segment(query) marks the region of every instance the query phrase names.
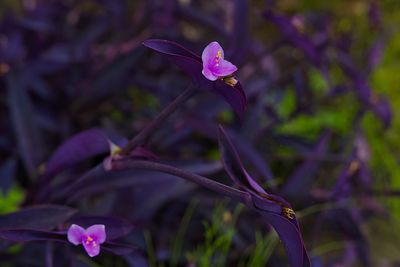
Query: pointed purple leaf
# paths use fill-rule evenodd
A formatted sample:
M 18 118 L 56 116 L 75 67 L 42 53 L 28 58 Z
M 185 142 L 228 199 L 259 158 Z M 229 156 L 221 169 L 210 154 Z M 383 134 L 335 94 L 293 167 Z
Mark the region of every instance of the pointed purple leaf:
M 312 63 L 317 66 L 321 66 L 322 56 L 317 50 L 315 46 L 309 38 L 299 32 L 297 28 L 292 24 L 290 17 L 282 16 L 284 15 L 277 14 L 269 10 L 268 10 L 263 13 L 263 16 L 277 26 L 284 36 L 289 41 L 296 47 L 302 50 Z
M 368 53 L 368 70 L 371 71 L 375 69 L 379 64 L 381 61 L 382 60 L 385 47 L 385 43 L 386 44 L 383 39 L 377 39 L 370 48 L 369 52 Z
M 30 208 L 26 208 L 18 211 L 0 216 L 0 229 L 6 229 L 27 228 L 31 229 L 44 230 L 51 229 L 55 227 L 64 222 L 72 216 L 77 211 L 69 207 L 56 205 L 39 205 Z
M 44 153 L 44 142 L 41 130 L 35 122 L 35 111 L 34 106 L 27 92 L 27 82 L 23 74 L 12 72 L 7 75 L 8 103 L 14 130 L 18 146 L 18 151 L 27 170 L 31 178 L 35 177 L 37 174 L 37 168 L 43 159 Z
M 0 238 L 11 241 L 16 242 L 42 241 L 51 241 L 62 242 L 67 243 L 66 235 L 63 233 L 59 233 L 39 230 L 27 229 L 11 229 L 7 230 L 0 230 Z
M 15 177 L 16 171 L 16 160 L 13 158 L 11 158 L 6 161 L 0 166 L 0 192 L 1 190 L 3 195 L 7 195 L 7 194 L 13 183 Z
M 64 243 L 69 244 L 66 233 L 54 232 L 44 231 L 40 230 L 24 229 L 12 229 L 8 230 L 0 230 L 0 238 L 3 239 L 15 242 L 45 241 L 52 241 Z M 113 253 L 117 255 L 123 255 L 128 254 L 133 252 L 138 249 L 134 246 L 117 243 L 111 242 L 106 242 L 101 245 L 101 250 L 104 250 Z
M 241 186 L 248 191 L 251 189 L 251 191 L 263 194 L 267 194 L 265 190 L 260 186 L 259 186 L 257 182 L 253 180 L 247 172 L 239 156 L 239 155 L 232 142 L 221 125 L 219 128 L 219 142 L 222 160 L 225 168 L 230 177 L 233 181 Z M 239 168 L 239 172 L 234 173 L 236 169 L 235 166 Z
M 232 180 L 238 184 L 252 195 L 252 200 L 254 205 L 253 209 L 262 215 L 275 229 L 283 243 L 291 266 L 294 267 L 306 267 L 310 266 L 309 259 L 301 236 L 296 218 L 288 219 L 282 215 L 283 205 L 288 208 L 291 208 L 290 204 L 285 200 L 279 196 L 268 194 L 257 182 L 253 180 L 244 167 L 238 154 L 233 144 L 223 128 L 220 125 L 219 130 L 219 138 L 220 148 L 222 155 L 222 160 L 226 171 Z M 238 171 L 235 171 L 235 167 L 239 169 Z
M 112 242 L 106 242 L 102 244 L 101 249 L 103 249 L 116 255 L 124 255 L 132 253 L 136 251 L 137 249 L 137 247 L 129 245 Z
M 298 228 L 290 221 L 283 216 L 268 212 L 259 212 L 266 220 L 275 230 L 278 234 L 282 242 L 288 258 L 289 263 L 291 267 L 309 267 L 311 266 L 303 240 Z
M 361 265 L 367 267 L 371 265 L 370 253 L 368 243 L 364 234 L 360 226 L 362 223 L 361 219 L 355 216 L 356 210 L 351 210 L 347 208 L 339 208 L 335 209 L 332 209 L 326 212 L 324 220 L 325 218 L 326 222 L 324 223 L 329 225 L 329 228 L 336 232 L 340 232 L 345 235 L 346 238 L 351 240 L 354 242 L 356 249 Z
M 325 131 L 321 136 L 312 149 L 311 154 L 300 166 L 296 168 L 288 179 L 283 188 L 282 193 L 286 196 L 297 197 L 301 197 L 306 196 L 309 194 L 313 181 L 314 174 L 318 169 L 320 165 L 320 161 L 315 160 L 322 155 L 327 151 L 329 147 L 329 143 L 332 135 L 330 131 Z
M 45 177 L 51 177 L 68 168 L 76 164 L 96 156 L 99 155 L 108 153 L 110 150 L 110 146 L 109 139 L 106 133 L 99 129 L 90 129 L 77 134 L 71 137 L 65 142 L 61 145 L 58 148 L 53 154 L 46 164 Z

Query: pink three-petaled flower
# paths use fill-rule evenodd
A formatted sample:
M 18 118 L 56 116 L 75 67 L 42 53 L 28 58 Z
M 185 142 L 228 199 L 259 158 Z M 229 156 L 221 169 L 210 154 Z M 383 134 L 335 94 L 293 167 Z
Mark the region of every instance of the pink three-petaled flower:
M 85 250 L 90 257 L 96 257 L 100 252 L 100 244 L 104 243 L 106 239 L 105 225 L 93 225 L 86 229 L 83 228 L 76 224 L 72 224 L 69 229 L 67 235 L 68 241 L 75 245 L 82 244 Z
M 224 52 L 222 48 L 218 42 L 214 41 L 207 45 L 203 51 L 202 56 L 203 67 L 202 74 L 209 80 L 214 81 L 218 79 L 222 79 L 229 84 L 232 83 L 236 84 L 236 80 L 229 81 L 224 78 L 232 78 L 230 77 L 238 68 L 230 62 L 224 59 Z

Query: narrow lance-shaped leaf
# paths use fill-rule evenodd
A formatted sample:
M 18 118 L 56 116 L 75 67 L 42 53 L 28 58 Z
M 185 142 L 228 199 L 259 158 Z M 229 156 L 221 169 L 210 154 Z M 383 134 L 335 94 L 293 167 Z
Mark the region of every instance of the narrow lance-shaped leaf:
M 321 163 L 317 159 L 318 157 L 326 152 L 329 147 L 329 143 L 332 135 L 330 131 L 325 131 L 317 141 L 313 148 L 309 157 L 296 168 L 288 179 L 283 188 L 282 193 L 287 196 L 296 197 L 306 197 L 308 193 L 313 182 L 313 178 L 315 173 L 318 169 Z
M 48 178 L 53 176 L 64 170 L 84 161 L 99 155 L 110 153 L 113 154 L 115 149 L 117 149 L 127 143 L 126 139 L 122 137 L 108 134 L 104 131 L 100 129 L 90 129 L 74 135 L 61 145 L 59 147 L 53 154 L 46 164 L 44 177 Z M 129 155 L 133 157 L 146 158 L 152 158 L 156 156 L 144 147 L 138 147 Z
M 264 17 L 276 25 L 282 33 L 286 39 L 292 43 L 296 47 L 302 50 L 312 63 L 318 67 L 320 66 L 323 59 L 321 54 L 317 50 L 315 46 L 309 38 L 300 33 L 292 23 L 291 18 L 280 15 L 273 12 L 273 11 L 268 10 L 263 13 Z
M 46 177 L 50 177 L 55 175 L 64 170 L 78 163 L 86 160 L 95 156 L 106 153 L 110 151 L 110 144 L 109 140 L 106 135 L 102 130 L 98 129 L 91 129 L 86 131 L 79 133 L 75 135 L 70 138 L 65 142 L 56 150 L 48 161 L 46 165 L 45 174 Z
M 8 99 L 8 106 L 10 110 L 12 120 L 15 134 L 18 146 L 18 150 L 25 166 L 31 178 L 37 177 L 37 168 L 41 161 L 44 153 L 43 152 L 44 141 L 39 128 L 35 123 L 35 116 L 34 107 L 28 95 L 26 86 L 23 75 L 22 73 L 12 72 L 7 75 Z
M 53 232 L 41 230 L 23 229 L 10 229 L 8 230 L 0 230 L 0 238 L 3 239 L 14 242 L 21 242 L 44 241 L 51 241 L 64 243 L 69 245 L 70 244 L 67 239 L 67 234 L 64 232 Z M 112 242 L 106 242 L 102 244 L 101 249 L 118 255 L 123 255 L 128 254 L 133 252 L 138 249 L 134 246 Z
M 237 63 L 243 60 L 248 52 L 247 48 L 249 44 L 249 1 L 245 0 L 235 0 L 234 3 L 233 23 L 233 27 L 230 40 L 232 40 L 233 44 L 233 52 L 232 57 Z
M 244 167 L 238 154 L 233 144 L 222 127 L 220 127 L 219 136 L 222 159 L 225 169 L 232 180 L 245 190 L 251 194 L 253 203 L 252 209 L 259 213 L 275 229 L 283 243 L 289 262 L 292 267 L 306 267 L 310 266 L 310 262 L 308 256 L 300 231 L 299 226 L 292 209 L 289 203 L 279 196 L 268 194 L 248 173 Z
M 4 196 L 5 195 L 6 195 L 11 187 L 13 183 L 15 176 L 14 178 L 16 171 L 16 160 L 12 158 L 10 158 L 0 166 L 0 190 Z
M 58 225 L 64 222 L 76 213 L 76 210 L 69 207 L 57 205 L 40 205 L 32 207 L 23 209 L 18 211 L 0 216 L 0 229 L 10 229 L 25 228 L 41 230 L 47 230 L 52 229 Z
M 331 229 L 335 231 L 340 231 L 348 239 L 354 242 L 358 256 L 361 265 L 366 267 L 371 266 L 370 253 L 368 243 L 364 234 L 361 227 L 360 228 L 361 220 L 354 215 L 358 212 L 354 209 L 352 210 L 346 207 L 347 208 L 342 208 L 332 209 L 326 212 L 325 217 L 325 224 L 329 225 Z
M 343 53 L 338 53 L 338 60 L 341 67 L 347 75 L 352 81 L 352 88 L 357 94 L 361 102 L 366 108 L 371 110 L 380 118 L 383 123 L 385 127 L 389 127 L 391 123 L 393 114 L 389 102 L 385 98 L 374 93 L 372 89 L 368 84 L 367 80 L 359 69 L 355 65 L 351 58 L 347 54 Z

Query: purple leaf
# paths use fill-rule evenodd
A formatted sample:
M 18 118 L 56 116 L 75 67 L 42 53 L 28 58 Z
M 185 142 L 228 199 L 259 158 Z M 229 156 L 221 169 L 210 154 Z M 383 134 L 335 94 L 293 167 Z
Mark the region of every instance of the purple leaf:
M 8 192 L 11 187 L 15 177 L 16 171 L 16 160 L 12 158 L 10 158 L 0 166 L 0 190 L 2 191 L 3 195 L 7 195 Z
M 136 251 L 138 249 L 134 246 L 128 245 L 112 242 L 107 242 L 102 245 L 102 249 L 103 249 L 112 253 L 116 255 L 124 255 L 129 254 Z
M 370 254 L 369 249 L 368 243 L 366 242 L 366 238 L 361 229 L 360 224 L 362 223 L 361 219 L 355 216 L 356 210 L 351 210 L 347 208 L 339 208 L 335 209 L 331 209 L 324 215 L 326 220 L 325 224 L 329 225 L 330 229 L 331 229 L 335 232 L 340 232 L 344 234 L 346 238 L 352 240 L 355 244 L 358 257 L 362 266 L 371 266 Z
M 189 76 L 191 77 L 194 83 L 206 87 L 212 88 L 212 82 L 205 79 L 202 73 L 202 61 L 200 57 L 194 53 L 179 44 L 172 41 L 155 39 L 151 39 L 143 42 L 143 45 L 151 49 L 152 49 L 166 57 L 170 60 Z
M 177 15 L 183 19 L 188 21 L 194 24 L 201 25 L 202 27 L 209 28 L 206 30 L 215 32 L 215 34 L 224 38 L 228 38 L 229 34 L 225 27 L 223 23 L 214 16 L 209 16 L 204 12 L 202 12 L 199 8 L 193 7 L 189 5 L 177 5 Z
M 76 210 L 69 207 L 56 205 L 40 205 L 29 208 L 26 208 L 18 211 L 0 216 L 0 229 L 9 229 L 26 228 L 40 230 L 46 230 L 51 229 L 55 227 L 64 222 L 76 213 Z
M 385 43 L 383 39 L 377 39 L 370 48 L 370 49 L 368 52 L 368 70 L 371 71 L 375 69 L 379 64 L 381 61 L 382 60 L 385 47 Z
M 18 62 L 23 59 L 23 58 L 26 54 L 26 50 L 24 46 L 24 42 L 22 33 L 14 30 L 13 32 L 7 35 L 7 38 L 8 42 L 0 48 L 0 58 L 1 58 L 3 62 L 5 62 L 13 64 L 13 63 Z M 8 27 L 11 27 L 15 25 L 13 25 L 8 25 Z
M 299 32 L 296 27 L 292 24 L 291 19 L 282 15 L 276 14 L 269 10 L 263 13 L 264 17 L 276 25 L 288 41 L 289 41 L 295 46 L 302 50 L 304 53 L 314 65 L 319 66 L 321 65 L 322 57 L 318 52 L 315 46 L 311 41 L 311 40 Z
M 282 241 L 288 257 L 289 262 L 292 267 L 301 267 L 310 266 L 309 259 L 299 229 L 298 223 L 296 219 L 289 203 L 279 196 L 269 194 L 259 185 L 252 178 L 245 169 L 237 152 L 233 144 L 221 126 L 219 132 L 220 149 L 222 154 L 222 160 L 226 171 L 232 180 L 238 184 L 242 188 L 251 194 L 253 205 L 251 208 L 261 214 L 274 228 Z M 239 169 L 235 171 L 235 166 Z
M 219 79 L 214 82 L 207 80 L 202 73 L 203 65 L 202 60 L 199 56 L 180 45 L 174 42 L 165 40 L 151 39 L 153 40 L 147 40 L 143 43 L 145 46 L 158 52 L 169 59 L 189 76 L 190 76 L 194 84 L 198 86 L 201 89 L 206 89 L 215 92 L 224 97 L 227 102 L 231 105 L 233 109 L 240 118 L 243 118 L 247 103 L 246 96 L 241 85 L 238 81 L 235 86 L 231 86 Z
M 42 241 L 51 241 L 62 242 L 67 243 L 66 236 L 64 233 L 49 232 L 47 231 L 28 229 L 10 229 L 6 230 L 0 230 L 0 238 L 11 241 L 16 242 Z
M 220 125 L 219 130 L 219 142 L 222 160 L 224 165 L 225 169 L 232 180 L 236 183 L 242 187 L 247 191 L 253 194 L 267 194 L 265 190 L 249 175 L 244 166 L 233 144 L 223 128 Z
M 290 221 L 284 217 L 273 213 L 267 212 L 259 212 L 266 220 L 275 230 L 278 234 L 282 242 L 288 257 L 289 264 L 293 267 L 310 267 L 311 265 L 302 239 L 301 234 L 296 226 Z
M 132 188 L 133 190 L 130 197 L 133 203 L 129 203 L 133 210 L 130 213 L 131 218 L 149 218 L 166 202 L 173 198 L 175 198 L 179 195 L 185 194 L 197 187 L 195 185 L 167 174 L 148 171 L 137 170 L 133 170 L 106 172 L 102 168 L 94 175 L 78 184 L 72 189 L 73 194 L 68 195 L 68 201 L 73 202 L 89 197 L 95 194 L 123 189 Z M 159 188 L 163 188 L 163 194 L 159 194 Z M 121 211 L 125 211 L 122 206 Z M 127 200 L 121 196 L 121 199 Z
M 22 75 L 15 72 L 7 74 L 8 100 L 8 104 L 10 111 L 14 130 L 18 145 L 18 151 L 31 178 L 35 177 L 37 174 L 37 167 L 43 159 L 44 140 L 40 129 L 35 122 L 35 112 L 33 104 L 27 92 L 26 84 L 27 82 Z
M 338 60 L 341 67 L 351 80 L 352 80 L 353 90 L 357 93 L 358 97 L 365 107 L 371 110 L 381 119 L 384 124 L 386 128 L 390 126 L 392 119 L 392 111 L 390 105 L 386 99 L 380 96 L 375 95 L 372 89 L 368 84 L 367 80 L 361 72 L 355 65 L 355 64 L 349 56 L 341 52 L 338 56 Z
M 283 188 L 282 191 L 285 196 L 297 197 L 301 197 L 306 196 L 310 192 L 311 186 L 313 182 L 314 173 L 318 170 L 320 163 L 316 159 L 325 153 L 329 147 L 329 143 L 332 135 L 330 131 L 325 131 L 327 132 L 323 133 L 312 149 L 311 154 L 298 168 L 296 168 L 288 179 Z
M 235 62 L 239 62 L 243 61 L 246 57 L 246 55 L 249 51 L 248 47 L 249 45 L 249 2 L 246 0 L 235 0 L 234 5 L 233 22 L 234 22 L 230 40 L 232 40 L 233 44 L 233 53 L 230 55 Z
M 266 181 L 272 180 L 274 178 L 272 173 L 267 163 L 261 155 L 261 154 L 254 149 L 253 145 L 249 142 L 240 134 L 231 129 L 227 129 L 227 130 L 234 142 L 237 150 L 245 157 L 248 162 L 252 164 L 257 171 L 260 176 Z M 209 138 L 214 139 L 218 138 L 216 136 L 217 132 L 214 125 L 213 121 L 202 118 L 196 118 L 191 116 L 185 119 L 185 124 L 203 135 L 205 135 Z M 189 127 L 186 127 L 187 130 Z
M 139 253 L 133 253 L 129 255 L 125 255 L 124 258 L 129 267 L 149 267 L 148 261 L 147 260 L 145 256 L 138 252 Z
M 268 164 L 259 152 L 255 149 L 253 145 L 251 144 L 244 138 L 240 135 L 233 131 L 228 129 L 228 133 L 229 133 L 238 151 L 245 157 L 247 161 L 253 165 L 257 170 L 265 181 L 269 181 L 273 179 L 274 179 L 273 175 L 268 165 Z
M 11 241 L 16 242 L 44 241 L 52 241 L 59 242 L 67 244 L 70 244 L 67 239 L 67 234 L 65 233 L 44 231 L 40 230 L 24 229 L 12 229 L 8 230 L 0 230 L 0 238 Z M 123 255 L 128 254 L 133 252 L 138 249 L 133 246 L 118 243 L 110 242 L 106 242 L 102 244 L 101 249 L 113 253 L 117 255 Z
M 87 160 L 98 155 L 104 154 L 110 152 L 110 142 L 108 137 L 105 132 L 99 129 L 92 129 L 76 134 L 70 138 L 60 146 L 58 148 L 53 154 L 46 164 L 45 177 L 51 177 L 68 168 L 83 161 Z

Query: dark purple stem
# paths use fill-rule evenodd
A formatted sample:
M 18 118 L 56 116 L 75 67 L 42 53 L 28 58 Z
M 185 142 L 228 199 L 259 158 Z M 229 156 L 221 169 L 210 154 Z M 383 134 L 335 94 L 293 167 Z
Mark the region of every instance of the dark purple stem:
M 196 92 L 196 88 L 191 85 L 181 94 L 172 102 L 162 110 L 152 122 L 151 122 L 132 139 L 122 148 L 120 154 L 126 155 L 130 153 L 134 148 L 138 146 L 146 143 L 154 132 L 166 119 L 168 117 L 182 104 L 188 100 Z
M 146 143 L 157 128 L 181 105 L 194 95 L 196 91 L 196 87 L 191 85 L 173 101 L 164 108 L 154 119 L 121 149 L 120 154 L 126 155 L 130 153 L 134 148 L 138 146 Z M 89 177 L 96 173 L 96 169 L 104 166 L 99 165 L 86 173 L 77 180 L 72 184 L 62 188 L 57 195 L 57 199 L 61 198 L 70 192 L 71 188 L 73 188 L 83 180 L 85 180 Z M 49 193 L 48 191 L 53 189 L 49 188 L 46 191 L 42 192 L 40 198 L 39 196 L 39 201 L 43 201 L 47 198 Z
M 48 241 L 47 243 L 46 241 L 46 267 L 53 267 L 53 246 L 52 242 Z
M 198 184 L 218 193 L 220 193 L 231 198 L 241 202 L 247 205 L 250 204 L 250 195 L 246 192 L 239 190 L 202 176 L 171 166 L 160 163 L 153 162 L 149 161 L 133 160 L 122 160 L 113 162 L 112 166 L 112 170 L 122 170 L 134 168 L 137 169 L 153 170 L 154 171 L 170 174 Z

